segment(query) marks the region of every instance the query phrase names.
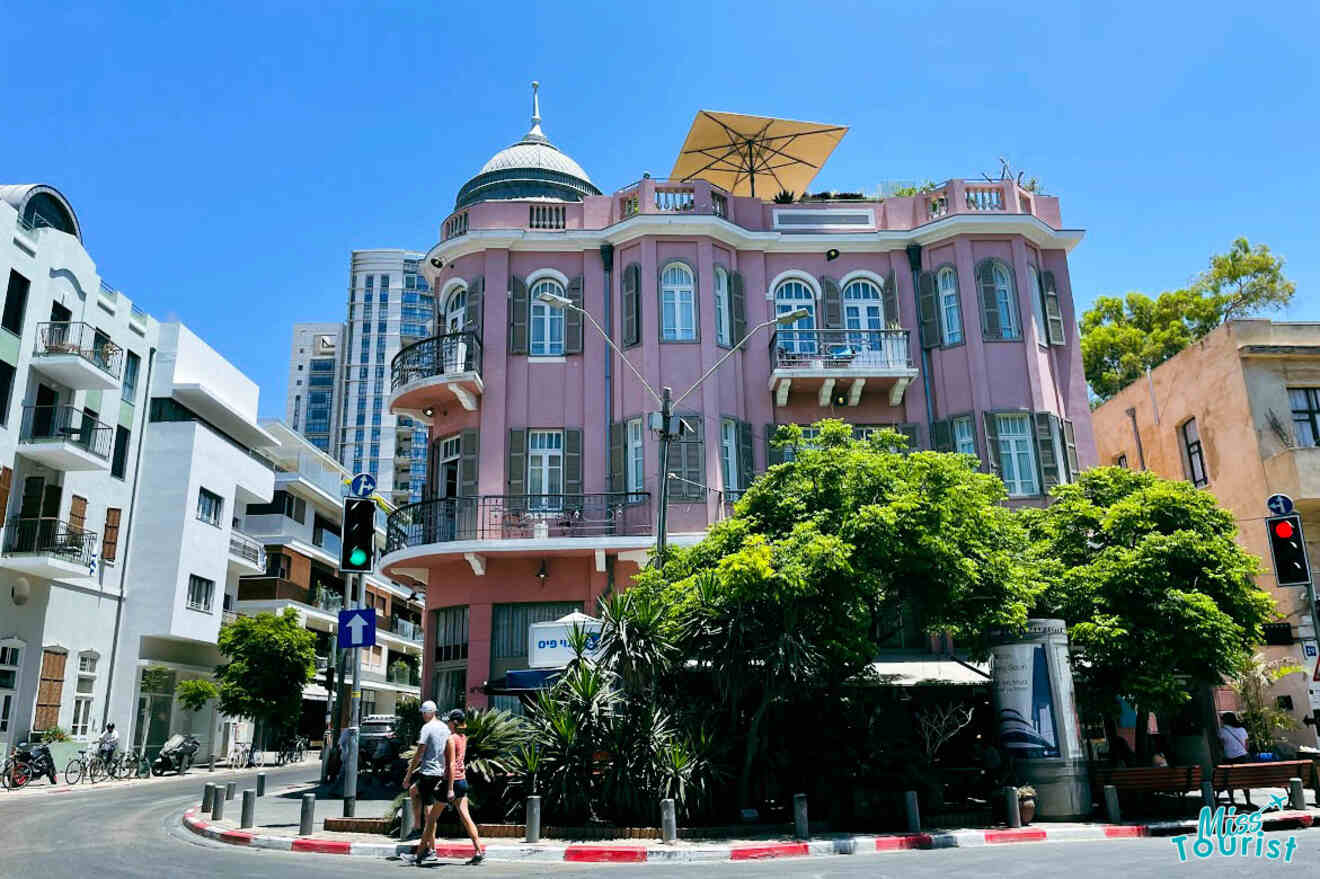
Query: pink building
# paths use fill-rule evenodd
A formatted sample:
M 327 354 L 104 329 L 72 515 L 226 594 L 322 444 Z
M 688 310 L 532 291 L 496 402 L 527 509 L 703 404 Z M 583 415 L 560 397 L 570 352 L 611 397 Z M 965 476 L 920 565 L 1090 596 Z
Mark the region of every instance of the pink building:
M 437 302 L 439 335 L 402 350 L 392 364 L 391 410 L 431 425 L 427 498 L 390 516 L 384 572 L 427 585 L 423 692 L 442 702 L 483 705 L 519 680 L 506 674 L 527 668 L 527 625 L 578 610 L 592 612 L 603 591 L 626 587 L 654 544 L 659 445 L 645 418 L 657 405 L 634 372 L 680 395 L 747 333 L 774 316 L 805 307 L 810 315 L 789 328 L 764 327 L 676 409 L 695 430 L 671 455 L 670 539 L 674 545 L 695 542 L 757 474 L 775 461 L 766 439 L 778 425 L 838 417 L 859 427 L 895 426 L 917 447 L 974 453 L 1027 504 L 1096 461 L 1066 258 L 1083 233 L 1063 227 L 1058 199 L 1000 182 L 952 180 L 920 196 L 778 204 L 731 194 L 702 180 L 672 183 L 648 178 L 603 195 L 580 166 L 546 139 L 534 110 L 532 131 L 493 158 L 461 191 L 423 265 Z M 542 301 L 542 292 L 569 298 L 591 316 Z M 632 366 L 610 352 L 593 321 L 609 332 Z

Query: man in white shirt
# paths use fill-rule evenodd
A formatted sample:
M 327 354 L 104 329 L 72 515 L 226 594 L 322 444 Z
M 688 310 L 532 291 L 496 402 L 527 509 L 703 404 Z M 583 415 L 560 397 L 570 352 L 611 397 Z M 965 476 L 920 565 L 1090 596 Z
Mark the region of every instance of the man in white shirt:
M 98 741 L 98 750 L 103 761 L 107 761 L 113 757 L 113 755 L 118 748 L 119 740 L 119 735 L 113 723 L 109 723 L 105 728 L 101 736 Z
M 436 704 L 429 700 L 420 705 L 424 723 L 419 734 L 416 748 L 403 781 L 403 786 L 408 789 L 413 802 L 414 812 L 424 823 L 415 858 L 418 863 L 434 858 L 434 841 L 437 821 L 447 804 L 437 790 L 445 775 L 445 746 L 450 734 L 448 726 L 436 717 Z M 416 785 L 410 785 L 413 774 L 421 766 Z

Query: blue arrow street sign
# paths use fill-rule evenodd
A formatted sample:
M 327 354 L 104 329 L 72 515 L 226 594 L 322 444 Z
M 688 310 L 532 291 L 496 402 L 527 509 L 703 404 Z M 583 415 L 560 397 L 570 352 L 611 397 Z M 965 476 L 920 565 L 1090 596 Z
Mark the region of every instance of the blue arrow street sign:
M 337 646 L 342 649 L 371 646 L 376 644 L 376 612 L 374 608 L 363 608 L 351 610 L 341 610 L 338 614 L 338 631 Z
M 1272 514 L 1278 516 L 1287 515 L 1293 512 L 1294 508 L 1294 504 L 1291 498 L 1285 494 L 1277 493 L 1270 496 L 1265 504 Z
M 358 473 L 353 478 L 350 485 L 350 490 L 353 496 L 360 497 L 370 497 L 376 488 L 376 480 L 370 473 Z

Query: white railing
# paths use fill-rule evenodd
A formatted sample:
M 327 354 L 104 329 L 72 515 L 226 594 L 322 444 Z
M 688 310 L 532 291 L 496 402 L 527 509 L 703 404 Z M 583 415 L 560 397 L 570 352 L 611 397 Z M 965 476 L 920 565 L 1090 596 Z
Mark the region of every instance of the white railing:
M 998 186 L 968 186 L 965 191 L 965 201 L 966 209 L 970 211 L 1004 211 L 1004 202 L 1002 189 Z
M 451 217 L 445 222 L 443 233 L 444 241 L 467 233 L 468 229 L 468 213 L 465 211 Z
M 691 211 L 694 206 L 694 191 L 691 187 L 665 188 L 657 187 L 654 199 L 656 210 L 662 212 L 682 212 Z
M 543 229 L 560 230 L 565 228 L 566 209 L 564 205 L 542 204 L 531 204 L 529 208 L 529 229 Z

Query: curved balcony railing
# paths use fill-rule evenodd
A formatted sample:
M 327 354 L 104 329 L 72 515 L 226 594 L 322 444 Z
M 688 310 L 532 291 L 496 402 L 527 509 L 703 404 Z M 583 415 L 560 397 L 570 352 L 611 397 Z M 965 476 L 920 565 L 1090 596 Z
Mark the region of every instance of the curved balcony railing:
M 640 535 L 651 534 L 649 492 L 626 493 L 490 496 L 429 499 L 402 507 L 388 517 L 385 552 L 427 544 L 474 540 L 537 539 Z
M 231 531 L 229 541 L 230 553 L 235 556 L 246 560 L 264 570 L 266 566 L 266 555 L 264 545 L 255 539 L 237 531 Z
M 35 354 L 39 357 L 74 353 L 116 379 L 120 377 L 124 349 L 103 335 L 98 336 L 98 330 L 92 325 L 82 322 L 47 322 L 38 324 Z
M 403 348 L 392 360 L 391 391 L 397 390 L 412 382 L 440 375 L 473 372 L 480 375 L 482 367 L 482 347 L 479 337 L 470 332 L 459 332 L 430 337 Z
M 770 349 L 773 369 L 798 369 L 809 368 L 842 369 L 874 368 L 879 369 L 906 369 L 912 366 L 909 350 L 909 331 L 898 329 L 807 329 L 781 328 L 771 336 Z
M 4 555 L 36 554 L 53 556 L 72 563 L 83 565 L 90 564 L 93 553 L 97 546 L 97 533 L 84 530 L 59 519 L 48 517 L 15 517 L 10 519 L 5 528 L 3 548 Z
M 113 429 L 87 415 L 83 410 L 68 405 L 42 406 L 24 406 L 24 414 L 20 437 L 22 442 L 38 443 L 61 441 L 73 444 L 102 459 L 108 459 L 113 445 Z

